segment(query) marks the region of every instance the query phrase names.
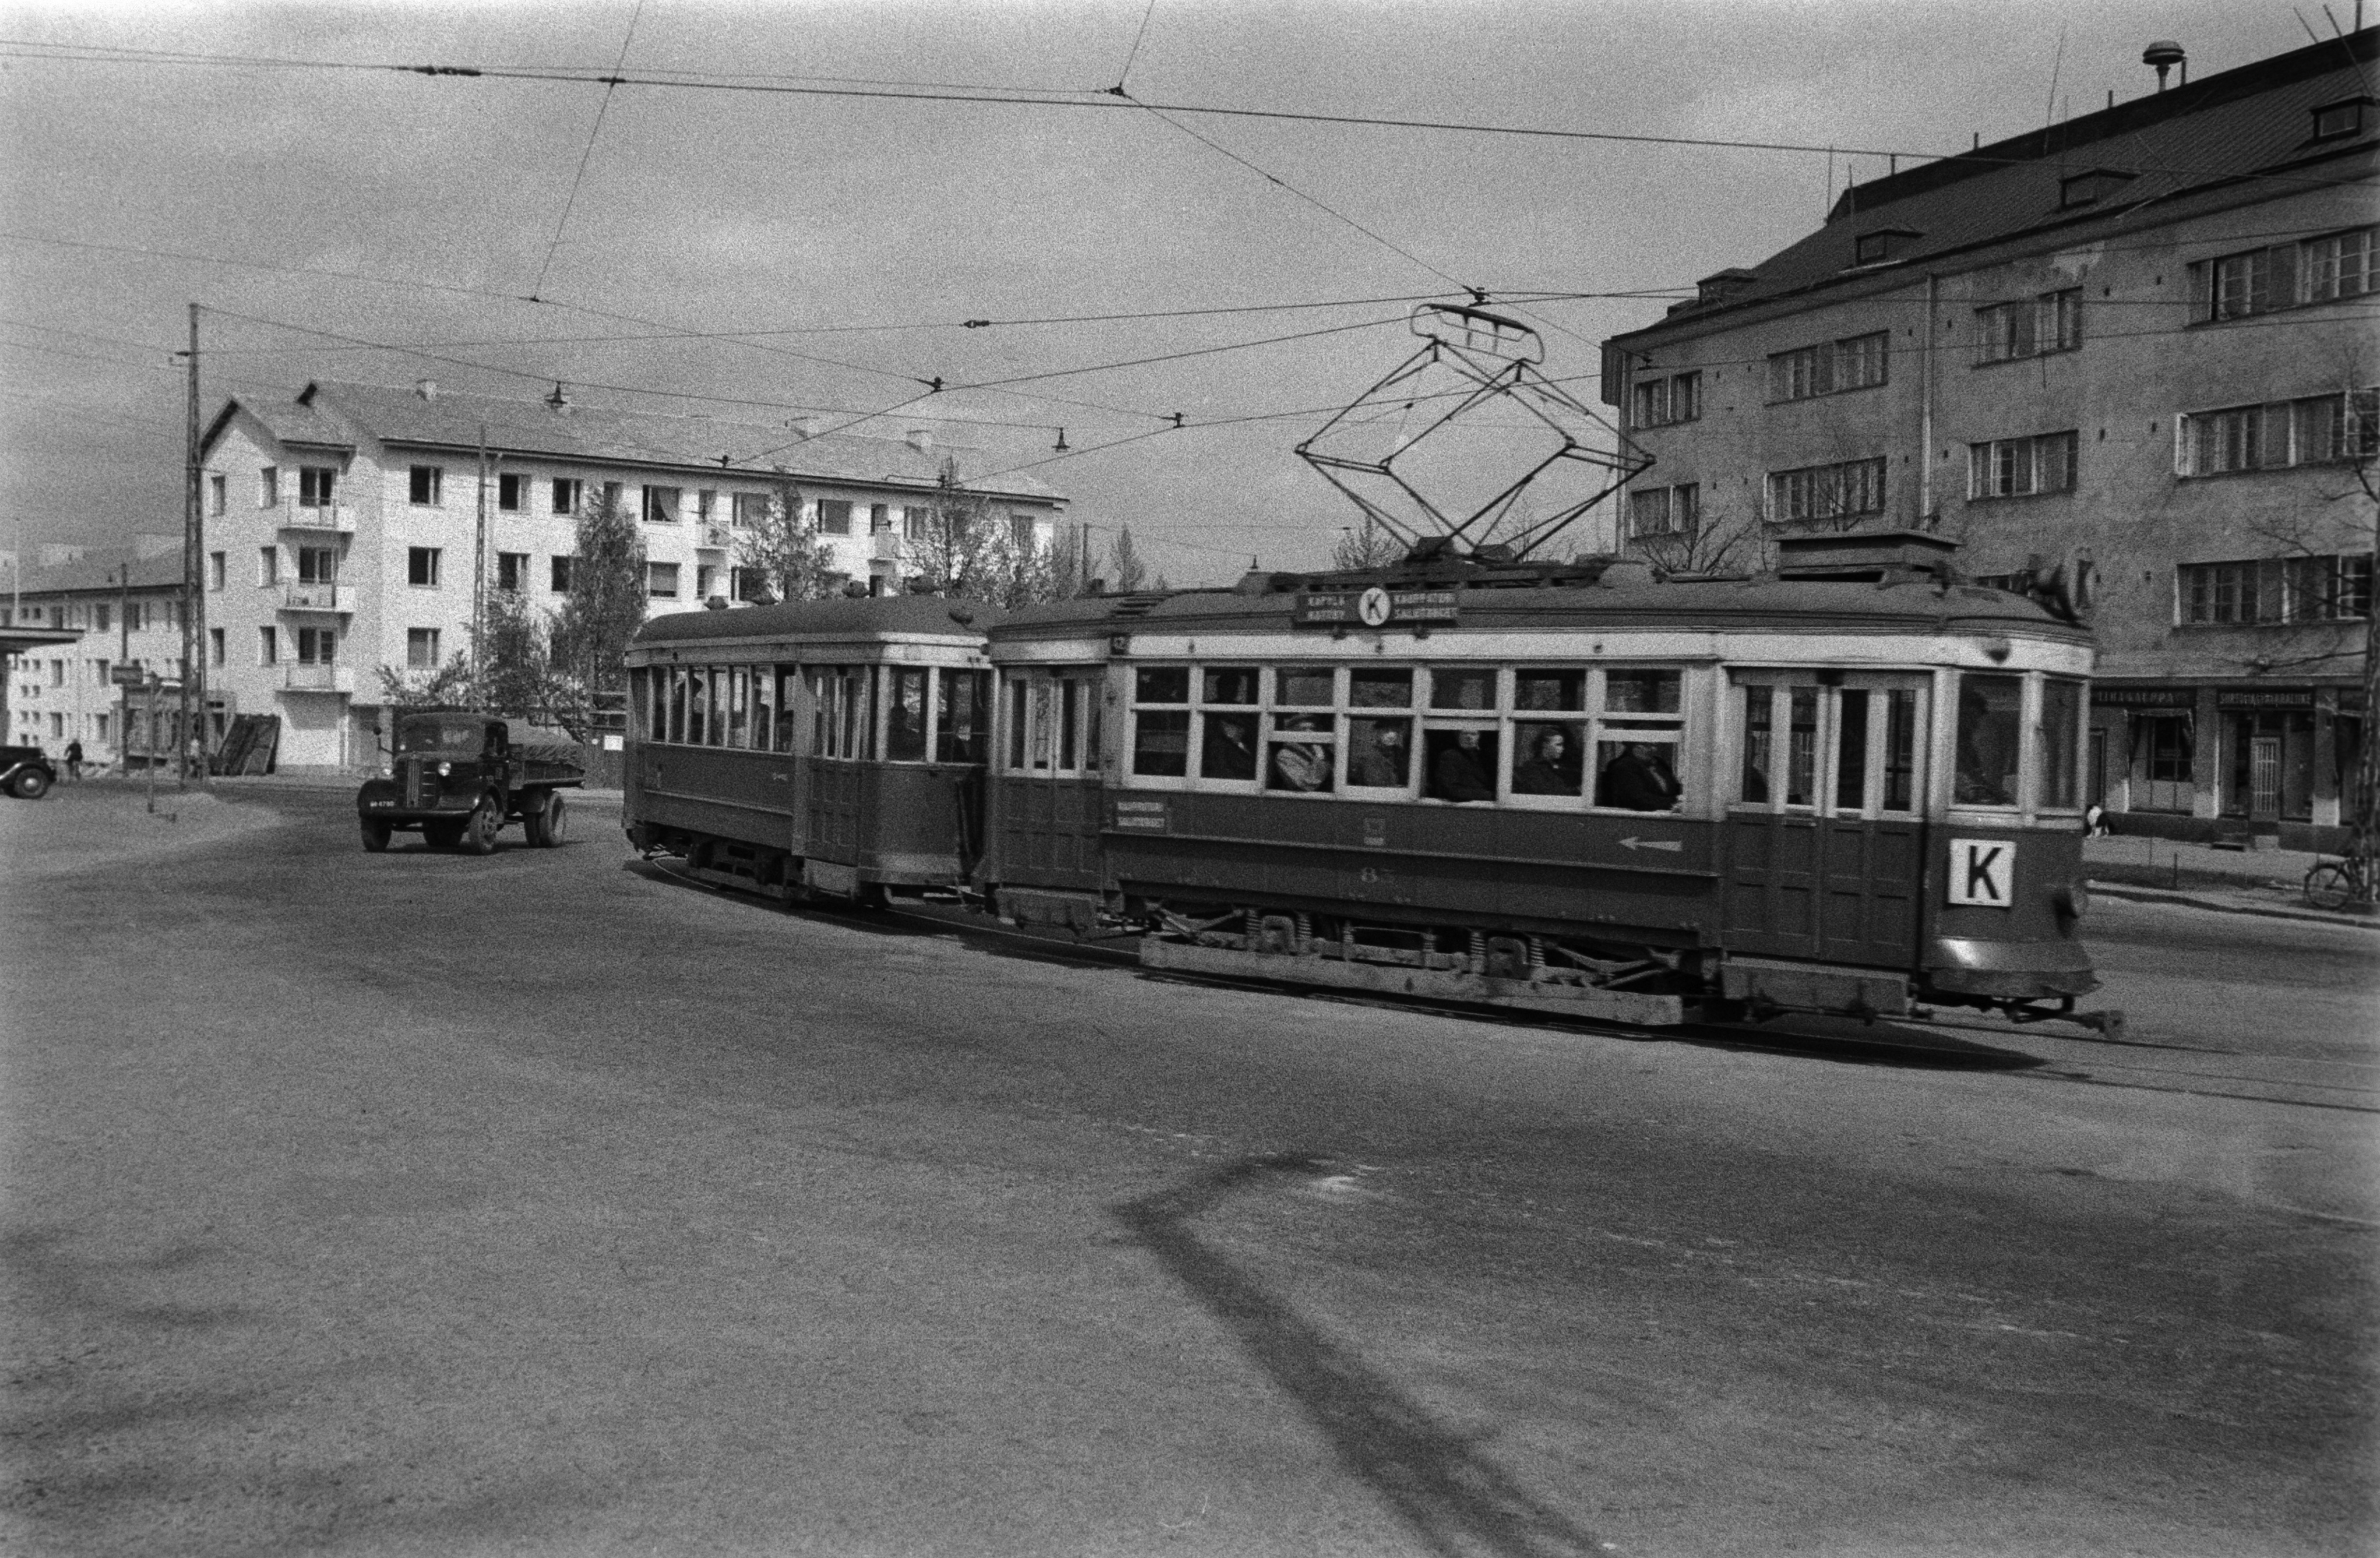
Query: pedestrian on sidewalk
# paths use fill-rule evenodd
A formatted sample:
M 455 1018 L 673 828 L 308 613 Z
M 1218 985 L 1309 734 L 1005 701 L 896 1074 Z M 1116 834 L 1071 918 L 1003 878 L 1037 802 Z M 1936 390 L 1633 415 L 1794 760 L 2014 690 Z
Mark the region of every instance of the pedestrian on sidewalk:
M 84 755 L 81 743 L 77 739 L 70 739 L 64 752 L 64 760 L 69 779 L 79 782 Z

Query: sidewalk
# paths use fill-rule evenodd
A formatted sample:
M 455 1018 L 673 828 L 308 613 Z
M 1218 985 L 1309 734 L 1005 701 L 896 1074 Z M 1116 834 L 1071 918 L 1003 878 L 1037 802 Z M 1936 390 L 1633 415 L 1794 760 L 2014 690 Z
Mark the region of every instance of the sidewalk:
M 2265 850 L 2227 851 L 2205 844 L 2132 835 L 2085 839 L 2083 853 L 2094 894 L 2139 901 L 2177 903 L 2232 912 L 2380 928 L 2380 918 L 2373 914 L 2317 910 L 2304 900 L 2301 888 L 2305 875 L 2322 857 L 2309 852 Z

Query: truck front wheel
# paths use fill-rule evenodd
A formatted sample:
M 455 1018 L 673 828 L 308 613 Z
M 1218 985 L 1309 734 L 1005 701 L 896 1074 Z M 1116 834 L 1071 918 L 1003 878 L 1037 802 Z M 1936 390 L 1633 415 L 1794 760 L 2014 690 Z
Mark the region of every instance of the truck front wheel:
M 389 846 L 392 835 L 392 828 L 386 821 L 366 820 L 360 824 L 362 845 L 369 852 L 384 852 Z
M 502 811 L 492 797 L 483 796 L 475 806 L 465 824 L 462 843 L 468 852 L 485 856 L 493 852 L 503 820 Z

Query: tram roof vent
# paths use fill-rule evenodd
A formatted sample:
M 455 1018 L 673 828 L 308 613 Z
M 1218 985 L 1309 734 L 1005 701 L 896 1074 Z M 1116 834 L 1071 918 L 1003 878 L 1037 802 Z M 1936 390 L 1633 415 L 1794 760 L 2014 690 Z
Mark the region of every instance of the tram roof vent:
M 1880 581 L 1894 575 L 1938 574 L 1946 572 L 1960 543 L 1951 537 L 1909 530 L 1789 535 L 1777 538 L 1777 577 L 1787 580 Z
M 1108 613 L 1110 618 L 1142 618 L 1169 597 L 1165 593 L 1143 592 L 1116 598 L 1116 603 Z

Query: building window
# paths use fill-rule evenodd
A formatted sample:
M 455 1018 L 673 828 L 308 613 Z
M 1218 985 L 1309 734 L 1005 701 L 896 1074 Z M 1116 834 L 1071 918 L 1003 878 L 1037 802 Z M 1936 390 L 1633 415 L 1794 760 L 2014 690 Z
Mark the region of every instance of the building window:
M 643 488 L 641 517 L 645 523 L 674 524 L 678 522 L 679 513 L 680 489 L 648 485 Z
M 297 553 L 298 583 L 307 584 L 333 585 L 336 583 L 337 564 L 337 551 L 333 549 L 300 548 Z
M 565 555 L 551 555 L 550 560 L 550 591 L 555 594 L 567 594 L 570 589 L 572 557 Z
M 227 511 L 227 477 L 220 473 L 212 473 L 208 476 L 208 512 L 212 516 L 224 516 Z
M 697 493 L 696 519 L 698 524 L 707 525 L 712 522 L 716 516 L 718 493 L 715 489 L 698 489 Z
M 417 547 L 408 549 L 408 584 L 414 586 L 435 588 L 440 583 L 442 549 Z
M 2120 169 L 2096 168 L 2061 178 L 2059 187 L 2059 210 L 2071 210 L 2094 204 L 2105 197 L 2119 192 L 2138 175 Z
M 2368 554 L 2311 556 L 2182 565 L 2177 570 L 2177 616 L 2184 625 L 2297 624 L 2364 619 L 2371 612 L 2372 557 Z
M 707 602 L 712 598 L 714 591 L 713 587 L 717 571 L 714 566 L 697 564 L 695 598 Z
M 111 661 L 104 658 L 91 660 L 92 681 L 96 683 L 103 686 L 109 683 L 110 678 Z
M 2374 258 L 2375 229 L 2366 227 L 2310 241 L 2301 246 L 2301 302 L 2314 303 L 2367 296 L 2376 288 Z
M 2359 98 L 2316 107 L 2312 112 L 2312 139 L 2320 140 L 2353 136 L 2361 133 L 2364 108 L 2370 99 Z
M 501 591 L 513 594 L 522 593 L 526 586 L 525 583 L 529 562 L 529 555 L 499 551 L 497 558 L 498 567 L 497 587 Z
M 212 551 L 208 556 L 208 586 L 211 590 L 221 591 L 225 587 L 227 557 L 225 551 Z
M 2186 414 L 2178 419 L 2175 455 L 2177 476 L 2191 478 L 2380 456 L 2380 387 L 2266 404 Z
M 732 521 L 736 526 L 750 528 L 760 525 L 768 518 L 770 501 L 768 494 L 750 492 L 736 492 L 732 497 Z
M 210 644 L 210 664 L 220 667 L 226 663 L 226 630 L 219 626 L 208 629 Z
M 558 515 L 573 515 L 578 507 L 582 491 L 582 483 L 577 478 L 552 478 L 551 485 L 551 512 Z
M 2025 358 L 2079 348 L 2082 289 L 2070 288 L 2041 295 L 2037 297 L 1995 305 L 1976 310 L 1976 337 L 1979 362 L 1989 363 Z
M 92 610 L 92 630 L 105 632 L 112 624 L 112 610 L 109 605 L 103 603 L 94 603 Z
M 869 534 L 886 533 L 893 528 L 890 516 L 890 505 L 882 503 L 870 504 L 868 510 Z
M 516 473 L 504 473 L 498 476 L 498 508 L 502 513 L 521 513 L 528 502 L 527 493 L 529 477 Z
M 1875 458 L 1771 473 L 1767 479 L 1768 520 L 1779 523 L 1845 519 L 1882 511 L 1885 505 L 1886 459 Z
M 335 630 L 301 627 L 295 631 L 298 663 L 327 665 L 334 663 L 336 637 Z
M 267 546 L 259 550 L 257 584 L 261 586 L 273 586 L 279 581 L 277 548 Z
M 2078 436 L 2069 431 L 1971 444 L 1969 499 L 1985 500 L 2034 495 L 2072 490 L 2077 482 Z
M 1633 387 L 1632 424 L 1638 428 L 1673 425 L 1696 420 L 1701 415 L 1701 373 L 1696 371 L 1640 380 Z
M 300 467 L 298 504 L 302 508 L 320 509 L 333 506 L 336 473 L 334 469 L 326 467 Z
M 1869 265 L 1886 262 L 1904 253 L 1912 243 L 1925 235 L 1916 230 L 1905 228 L 1886 228 L 1858 235 L 1854 240 L 1853 264 Z
M 443 467 L 434 465 L 414 465 L 409 468 L 409 502 L 416 506 L 438 506 L 442 504 Z
M 648 595 L 654 598 L 676 598 L 679 592 L 679 564 L 673 562 L 648 562 Z
M 601 500 L 606 511 L 616 512 L 623 501 L 624 484 L 619 481 L 607 481 L 601 484 Z
M 820 500 L 817 505 L 819 531 L 826 535 L 845 536 L 851 534 L 853 505 L 849 501 Z
M 1036 549 L 1034 520 L 1029 514 L 1013 514 L 1009 516 L 1010 537 L 1013 547 L 1020 552 L 1029 554 Z
M 1698 484 L 1689 483 L 1670 487 L 1639 489 L 1631 493 L 1628 518 L 1628 535 L 1631 539 L 1693 533 L 1698 522 Z
M 276 466 L 267 465 L 260 469 L 259 507 L 270 509 L 278 505 L 278 471 Z
M 2300 306 L 2367 296 L 2374 290 L 2374 252 L 2376 228 L 2369 225 L 2310 239 L 2192 263 L 2188 270 L 2192 322 L 2220 321 Z
M 266 625 L 259 627 L 259 664 L 270 666 L 278 662 L 278 640 L 275 626 Z
M 1769 400 L 1774 403 L 1875 387 L 1888 382 L 1888 332 L 1879 332 L 1773 355 L 1769 358 Z
M 434 628 L 408 628 L 407 632 L 407 662 L 408 669 L 435 669 L 439 663 L 440 629 Z

